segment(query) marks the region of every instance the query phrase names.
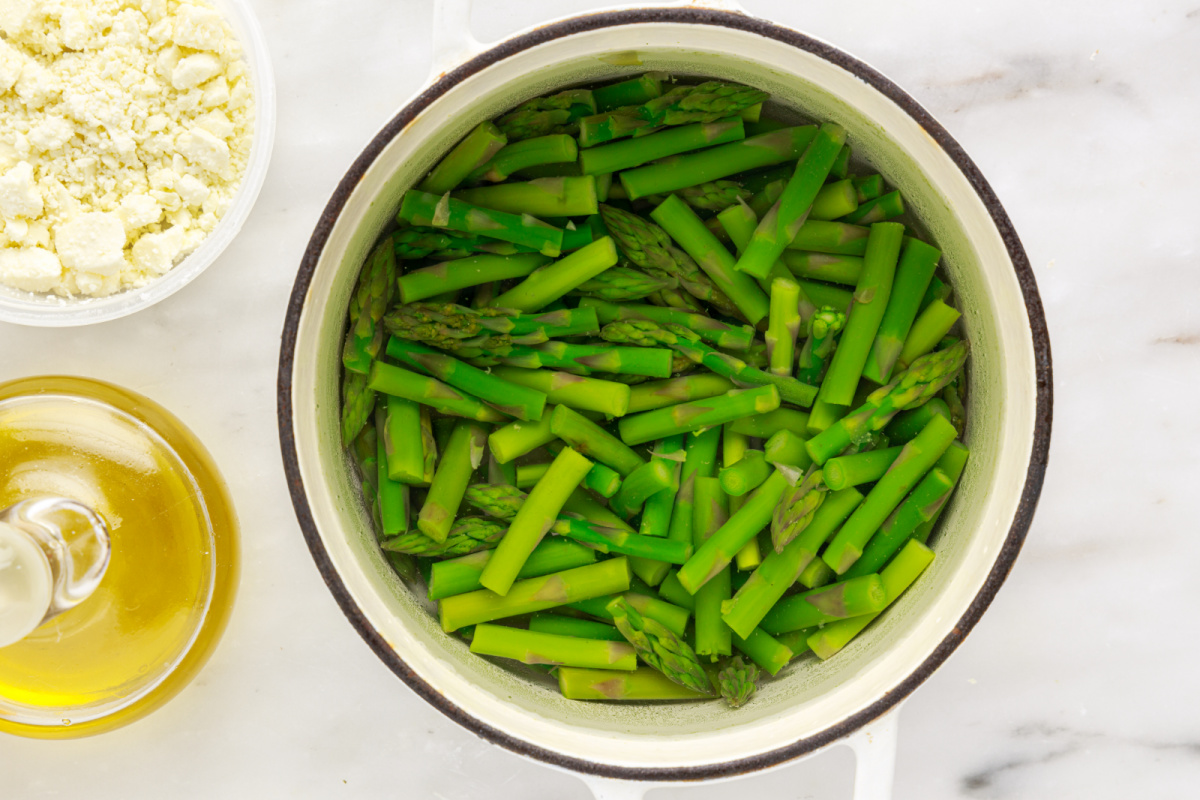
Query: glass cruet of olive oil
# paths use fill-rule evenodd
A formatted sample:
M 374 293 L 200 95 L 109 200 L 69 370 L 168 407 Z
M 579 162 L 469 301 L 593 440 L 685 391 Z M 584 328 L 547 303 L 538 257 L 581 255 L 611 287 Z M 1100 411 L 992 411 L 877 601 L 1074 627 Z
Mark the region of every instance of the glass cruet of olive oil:
M 160 706 L 185 687 L 208 659 L 225 627 L 234 597 L 238 571 L 236 522 L 226 489 L 207 451 L 174 416 L 147 398 L 106 383 L 74 377 L 38 377 L 0 384 L 0 731 L 41 738 L 77 737 L 102 732 L 132 722 Z

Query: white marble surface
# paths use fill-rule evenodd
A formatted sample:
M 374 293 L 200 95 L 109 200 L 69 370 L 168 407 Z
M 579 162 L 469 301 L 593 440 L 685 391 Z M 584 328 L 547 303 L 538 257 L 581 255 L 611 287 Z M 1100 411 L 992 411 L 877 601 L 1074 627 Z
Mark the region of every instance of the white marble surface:
M 896 80 L 937 116 L 975 159 L 1009 210 L 1037 273 L 1053 339 L 1058 403 L 1051 465 L 1036 522 L 1007 586 L 956 655 L 903 708 L 896 798 L 1195 798 L 1200 780 L 1196 622 L 1200 559 L 1196 394 L 1200 387 L 1200 277 L 1194 197 L 1200 178 L 1196 131 L 1200 124 L 1199 2 L 896 2 L 814 3 L 744 0 L 750 12 L 813 33 L 865 59 Z M 424 704 L 383 667 L 348 625 L 318 576 L 292 515 L 278 455 L 273 382 L 287 293 L 312 226 L 341 174 L 372 134 L 424 80 L 431 56 L 429 3 L 412 0 L 254 0 L 272 50 L 279 87 L 279 136 L 264 192 L 241 237 L 193 286 L 136 317 L 89 328 L 54 331 L 0 326 L 0 380 L 42 373 L 74 373 L 106 379 L 145 393 L 172 409 L 208 444 L 232 488 L 243 525 L 245 566 L 238 606 L 224 641 L 203 675 L 168 707 L 129 728 L 97 738 L 61 743 L 0 739 L 0 797 L 407 797 L 446 800 L 581 800 L 589 795 L 580 782 L 487 745 Z M 845 750 L 738 784 L 655 792 L 654 800 L 731 797 L 743 791 L 768 798 L 849 798 L 851 761 Z M 557 15 L 601 6 L 584 0 L 479 1 L 474 30 L 486 40 Z

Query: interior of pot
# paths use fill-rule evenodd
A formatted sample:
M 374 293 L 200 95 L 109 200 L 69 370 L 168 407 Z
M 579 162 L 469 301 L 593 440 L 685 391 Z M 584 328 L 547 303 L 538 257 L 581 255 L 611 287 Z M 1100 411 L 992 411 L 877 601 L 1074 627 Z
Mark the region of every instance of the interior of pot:
M 983 586 L 1014 521 L 1031 455 L 1036 393 L 1033 345 L 1024 303 L 1006 246 L 978 195 L 944 151 L 901 107 L 842 67 L 788 44 L 745 31 L 712 26 L 651 23 L 579 32 L 519 51 L 466 78 L 431 103 L 368 167 L 329 234 L 311 283 L 299 325 L 293 381 L 294 431 L 304 488 L 325 552 L 364 618 L 419 678 L 474 719 L 533 745 L 574 759 L 633 767 L 687 767 L 749 758 L 816 735 L 876 702 L 917 669 L 951 631 Z M 828 663 L 806 654 L 762 686 L 753 703 L 733 712 L 718 703 L 634 704 L 565 701 L 551 682 L 470 654 L 463 640 L 443 633 L 425 603 L 401 583 L 382 557 L 360 500 L 356 480 L 338 442 L 339 349 L 348 297 L 365 254 L 392 217 L 402 194 L 469 128 L 528 98 L 580 83 L 616 78 L 647 70 L 713 77 L 754 85 L 772 93 L 774 103 L 804 118 L 844 125 L 856 157 L 866 160 L 900 191 L 943 257 L 973 350 L 969 391 L 969 464 L 934 545 L 938 557 L 925 576 L 864 634 Z

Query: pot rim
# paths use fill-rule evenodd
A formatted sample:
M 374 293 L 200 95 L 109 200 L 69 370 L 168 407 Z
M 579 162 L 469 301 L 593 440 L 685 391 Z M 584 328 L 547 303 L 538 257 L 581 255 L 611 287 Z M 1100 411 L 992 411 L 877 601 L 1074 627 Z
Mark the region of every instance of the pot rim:
M 1053 394 L 1051 350 L 1042 303 L 1028 258 L 1005 210 L 976 165 L 951 135 L 911 96 L 878 71 L 838 48 L 792 29 L 735 12 L 696 8 L 646 8 L 596 13 L 565 19 L 513 36 L 443 74 L 408 103 L 375 135 L 341 180 L 318 221 L 301 262 L 289 302 L 281 342 L 277 390 L 278 423 L 285 474 L 298 522 L 321 576 L 349 621 L 381 660 L 421 698 L 466 729 L 517 754 L 580 773 L 616 779 L 651 781 L 689 781 L 726 778 L 774 767 L 824 748 L 875 720 L 903 701 L 950 656 L 982 616 L 1003 584 L 1026 538 L 1044 481 L 1051 435 Z M 310 285 L 327 240 L 351 194 L 383 149 L 432 103 L 459 82 L 511 56 L 554 39 L 605 28 L 647 23 L 710 25 L 757 34 L 809 52 L 852 73 L 898 105 L 930 135 L 955 164 L 978 195 L 1001 236 L 1020 285 L 1031 331 L 1037 388 L 1032 449 L 1026 477 L 1014 520 L 984 583 L 952 630 L 928 657 L 881 699 L 815 734 L 755 756 L 694 767 L 629 767 L 570 757 L 539 747 L 482 722 L 425 682 L 386 642 L 357 606 L 327 554 L 310 510 L 300 470 L 293 427 L 292 379 L 299 322 Z

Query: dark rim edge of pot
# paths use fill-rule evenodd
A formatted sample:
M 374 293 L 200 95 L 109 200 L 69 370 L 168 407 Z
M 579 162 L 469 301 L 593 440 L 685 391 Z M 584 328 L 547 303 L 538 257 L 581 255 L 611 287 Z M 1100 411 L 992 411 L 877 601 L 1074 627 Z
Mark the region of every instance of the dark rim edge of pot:
M 317 223 L 301 263 L 288 306 L 281 344 L 277 389 L 280 440 L 286 477 L 297 518 L 318 570 L 345 615 L 378 657 L 420 697 L 462 726 L 489 741 L 521 755 L 581 773 L 617 779 L 655 781 L 691 781 L 730 777 L 773 767 L 825 747 L 877 719 L 906 698 L 945 661 L 977 623 L 1007 577 L 1027 535 L 1041 491 L 1048 460 L 1053 398 L 1051 351 L 1042 304 L 1029 260 L 1005 210 L 978 168 L 951 135 L 912 97 L 881 73 L 851 55 L 800 32 L 742 14 L 699 8 L 650 8 L 598 13 L 559 21 L 510 38 L 443 75 L 409 103 L 379 131 L 343 177 Z M 567 757 L 516 738 L 479 720 L 428 685 L 395 653 L 356 605 L 326 553 L 309 508 L 296 454 L 291 398 L 296 335 L 307 292 L 326 241 L 351 193 L 384 147 L 437 98 L 459 82 L 519 52 L 557 38 L 598 29 L 642 23 L 702 24 L 731 28 L 774 39 L 823 58 L 859 77 L 898 105 L 926 130 L 962 171 L 986 207 L 1008 250 L 1025 302 L 1033 342 L 1037 385 L 1034 439 L 1024 487 L 1011 528 L 985 582 L 951 632 L 917 668 L 875 703 L 815 734 L 749 758 L 691 767 L 626 767 Z

